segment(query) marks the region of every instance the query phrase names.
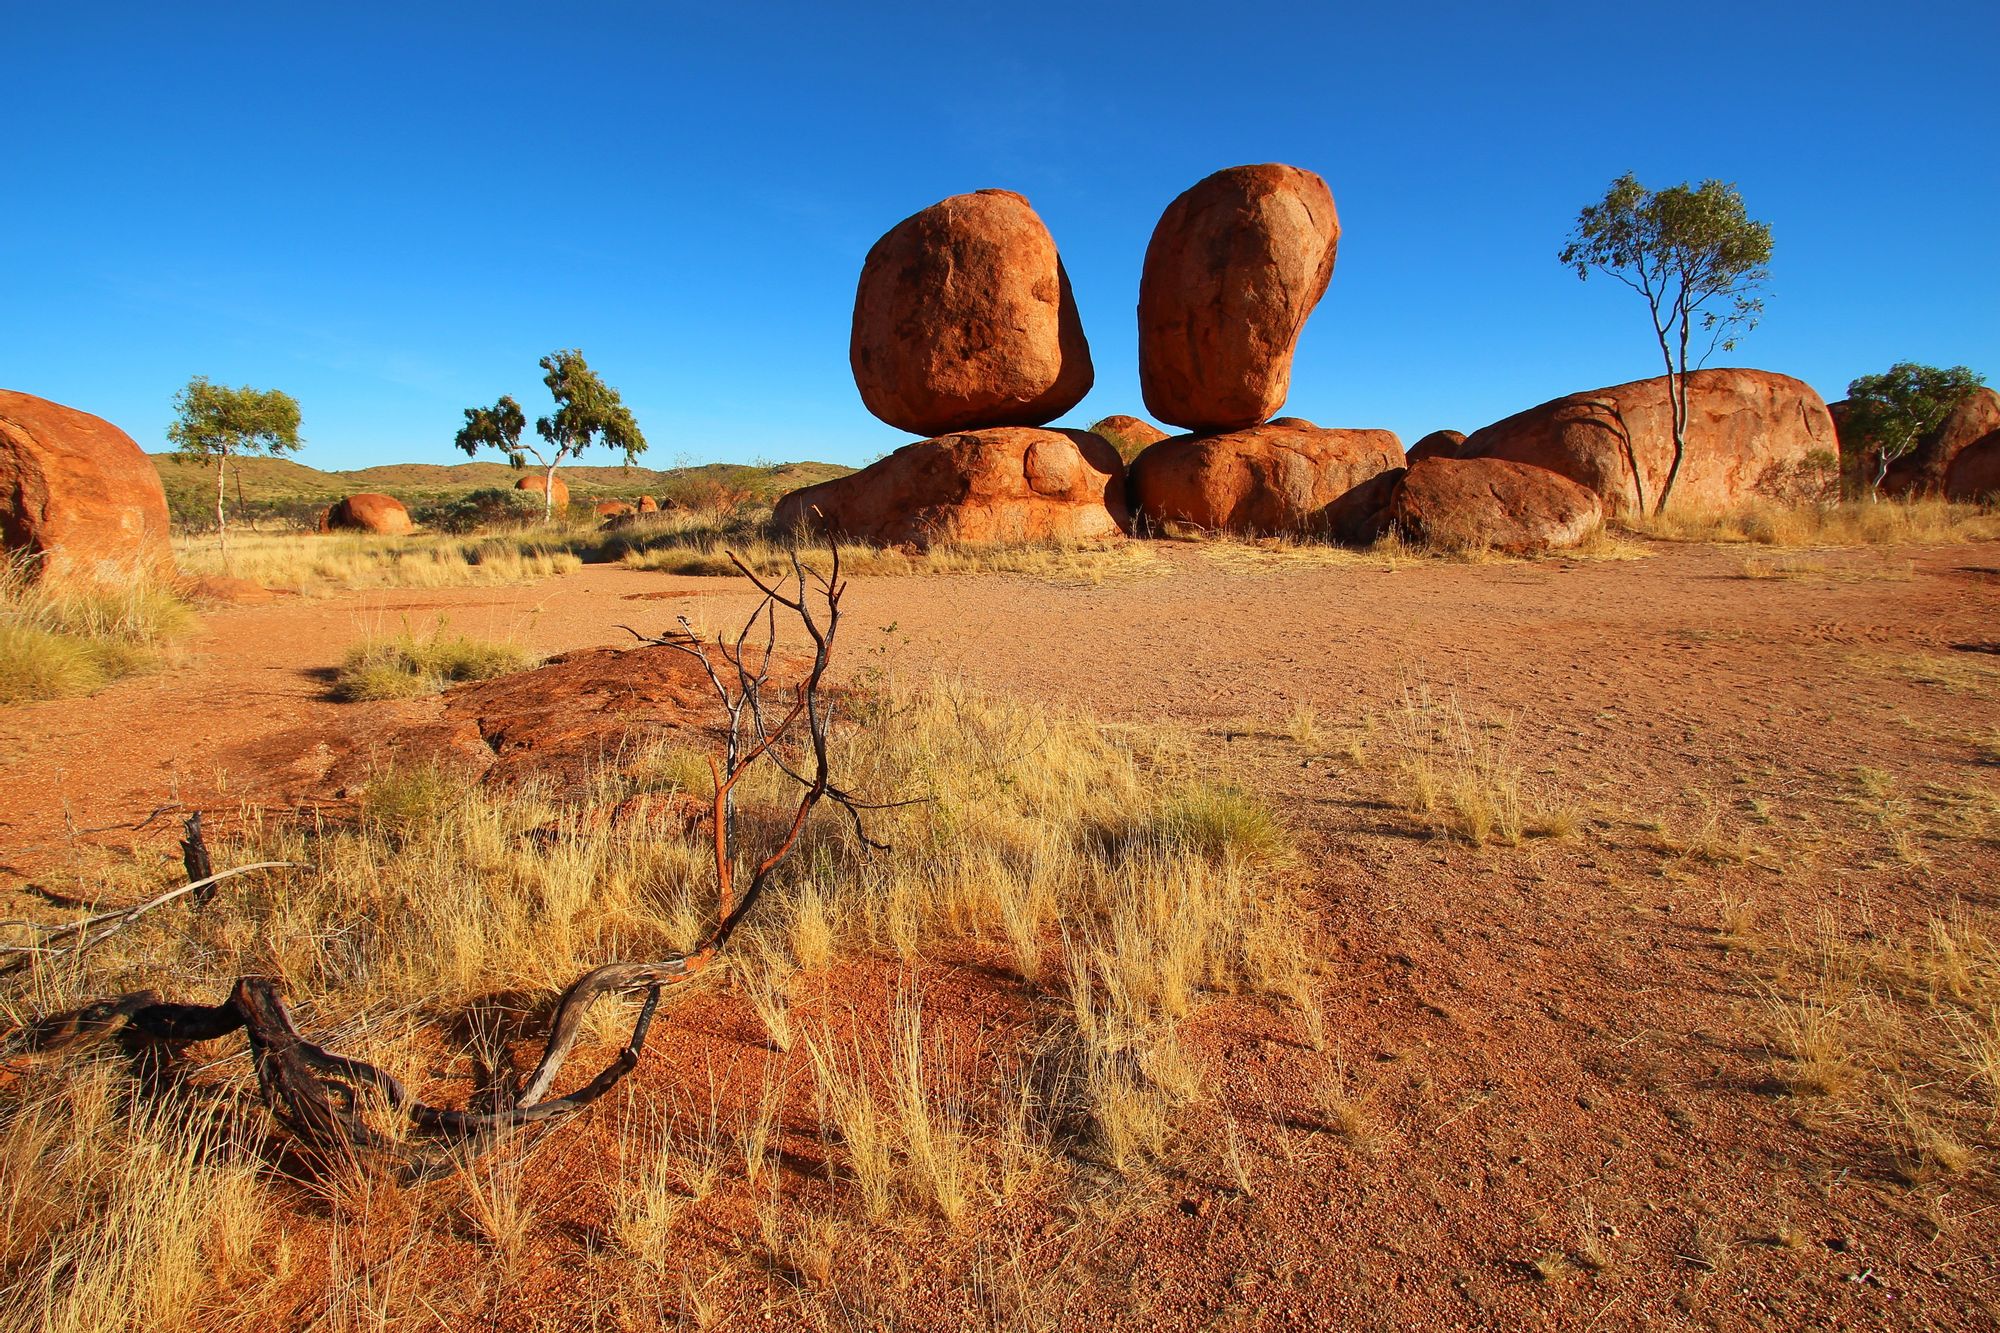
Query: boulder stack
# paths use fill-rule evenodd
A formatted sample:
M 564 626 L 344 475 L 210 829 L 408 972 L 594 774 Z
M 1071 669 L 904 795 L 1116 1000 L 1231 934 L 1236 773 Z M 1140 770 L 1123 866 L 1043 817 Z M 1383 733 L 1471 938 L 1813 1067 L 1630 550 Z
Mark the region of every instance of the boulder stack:
M 875 243 L 864 263 L 856 294 L 850 346 L 851 366 L 865 406 L 884 422 L 917 435 L 937 436 L 986 426 L 1042 426 L 1075 406 L 1093 385 L 1093 367 L 1070 284 L 1049 231 L 1024 197 L 1011 191 L 990 189 L 950 197 L 904 220 Z
M 1084 431 L 997 427 L 952 434 L 908 445 L 861 471 L 790 493 L 776 506 L 772 523 L 781 530 L 804 528 L 883 545 L 910 545 L 923 549 L 940 542 L 1082 541 L 1117 538 L 1127 525 L 1123 466 L 1115 450 L 1102 437 Z
M 1492 458 L 1544 467 L 1596 492 L 1609 515 L 1652 512 L 1674 464 L 1668 378 L 1661 376 L 1556 399 L 1474 432 L 1461 446 L 1459 458 Z M 1813 453 L 1837 449 L 1832 418 L 1818 394 L 1799 379 L 1747 368 L 1694 371 L 1687 376 L 1689 415 L 1686 452 L 1673 485 L 1672 502 L 1683 506 L 1725 508 L 1744 503 L 1773 481 L 1795 470 Z
M 142 450 L 122 431 L 99 417 L 24 393 L 0 390 L 0 539 L 11 557 L 22 559 L 30 578 L 120 581 L 138 572 L 165 573 L 172 569 L 167 507 L 159 474 Z
M 1173 201 L 1156 226 L 1144 259 L 1138 309 L 1140 375 L 1143 397 L 1152 416 L 1194 432 L 1227 432 L 1261 425 L 1281 408 L 1288 393 L 1292 357 L 1307 317 L 1324 294 L 1334 267 L 1340 225 L 1330 189 L 1316 174 L 1278 163 L 1227 168 L 1200 181 Z
M 380 535 L 405 535 L 414 531 L 414 525 L 406 507 L 394 497 L 378 493 L 358 493 L 345 498 L 328 509 L 322 519 L 322 531 L 355 531 Z
M 1250 534 L 1330 534 L 1338 513 L 1332 508 L 1350 491 L 1403 464 L 1405 452 L 1393 431 L 1330 429 L 1273 423 L 1217 434 L 1177 436 L 1151 446 L 1132 464 L 1130 490 L 1135 512 L 1151 524 L 1185 524 L 1208 531 Z

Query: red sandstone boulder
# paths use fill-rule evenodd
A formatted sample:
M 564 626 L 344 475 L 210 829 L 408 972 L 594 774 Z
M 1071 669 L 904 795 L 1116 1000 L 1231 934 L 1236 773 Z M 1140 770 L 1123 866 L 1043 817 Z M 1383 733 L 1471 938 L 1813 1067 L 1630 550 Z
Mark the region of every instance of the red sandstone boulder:
M 949 539 L 973 543 L 1092 540 L 1119 537 L 1127 525 L 1123 464 L 1108 441 L 1085 431 L 1001 427 L 949 435 L 908 445 L 861 471 L 790 493 L 777 504 L 772 521 L 781 531 L 801 527 L 886 546 L 909 544 L 922 548 Z
M 1009 190 L 985 190 L 950 197 L 904 220 L 880 239 L 865 259 L 856 294 L 850 348 L 853 374 L 867 409 L 886 423 L 924 437 L 994 426 L 1042 426 L 1078 404 L 1094 383 L 1090 355 L 1069 282 L 1051 235 L 1025 198 Z
M 1596 492 L 1544 468 L 1492 458 L 1457 459 L 1433 457 L 1414 462 L 1396 488 L 1389 505 L 1389 520 L 1405 540 L 1435 548 L 1523 554 L 1577 546 L 1601 526 L 1604 508 Z
M 1397 467 L 1381 473 L 1354 487 L 1338 498 L 1323 511 L 1324 535 L 1341 544 L 1355 546 L 1369 546 L 1387 535 L 1391 526 L 1390 505 L 1396 490 L 1408 470 L 1403 467 Z
M 660 507 L 657 501 L 651 495 L 641 495 L 636 502 L 636 512 L 642 514 L 651 514 L 660 512 Z
M 1611 516 L 1653 511 L 1674 459 L 1667 377 L 1661 376 L 1553 400 L 1472 433 L 1460 449 L 1460 458 L 1487 457 L 1545 467 L 1597 492 Z M 1791 377 L 1749 369 L 1712 369 L 1688 375 L 1689 417 L 1686 452 L 1669 502 L 1682 507 L 1728 508 L 1745 502 L 1799 469 L 1810 454 L 1836 449 L 1833 423 L 1824 403 L 1812 388 Z
M 515 489 L 531 493 L 538 498 L 551 493 L 553 497 L 553 508 L 559 510 L 566 509 L 569 503 L 569 493 L 566 483 L 559 477 L 553 479 L 552 487 L 544 484 L 549 480 L 544 475 L 528 475 L 517 481 Z
M 1882 481 L 1881 492 L 1890 495 L 1924 495 L 1949 494 L 1948 472 L 1961 452 L 2000 430 L 2000 391 L 1982 386 L 1959 403 L 1933 431 L 1924 436 L 1910 453 L 1892 463 Z
M 1433 457 L 1456 458 L 1467 437 L 1461 432 L 1447 429 L 1432 432 L 1419 440 L 1408 450 L 1408 461 L 1413 464 L 1424 459 Z
M 1263 423 L 1282 407 L 1288 392 L 1293 353 L 1308 315 L 1324 294 L 1334 267 L 1340 225 L 1331 193 L 1320 176 L 1290 166 L 1267 164 L 1230 168 L 1205 178 L 1173 201 L 1156 226 L 1145 256 L 1138 310 L 1140 375 L 1143 397 L 1152 416 L 1200 433 L 1239 430 Z
M 600 519 L 614 520 L 631 517 L 640 512 L 639 507 L 630 502 L 615 500 L 600 500 L 593 505 L 593 514 Z
M 117 581 L 137 573 L 171 571 L 167 508 L 160 476 L 151 461 L 125 433 L 99 417 L 23 393 L 0 390 L 0 540 L 9 555 L 24 558 L 30 577 Z
M 1131 415 L 1117 414 L 1102 419 L 1090 426 L 1090 431 L 1108 441 L 1128 465 L 1148 446 L 1170 437 L 1166 433 L 1150 423 Z
M 414 525 L 405 506 L 394 497 L 377 493 L 357 493 L 338 502 L 327 511 L 322 520 L 322 528 L 326 531 L 357 531 L 381 535 L 405 535 L 414 531 Z
M 1132 465 L 1130 491 L 1136 516 L 1150 524 L 1185 523 L 1205 530 L 1276 535 L 1326 531 L 1333 518 L 1328 508 L 1360 484 L 1404 464 L 1403 449 L 1395 433 L 1384 430 L 1347 430 L 1271 424 L 1223 434 L 1177 436 L 1152 446 Z
M 1948 500 L 1971 503 L 2000 499 L 2000 430 L 1996 430 L 1960 449 L 1945 472 L 1944 495 Z

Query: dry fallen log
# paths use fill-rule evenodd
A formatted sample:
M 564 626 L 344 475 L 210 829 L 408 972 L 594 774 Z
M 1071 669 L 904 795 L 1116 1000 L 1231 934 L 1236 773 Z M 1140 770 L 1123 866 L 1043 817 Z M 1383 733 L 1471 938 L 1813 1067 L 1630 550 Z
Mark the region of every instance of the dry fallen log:
M 487 1109 L 435 1107 L 416 1098 L 391 1074 L 363 1060 L 327 1050 L 300 1034 L 276 979 L 240 977 L 222 1002 L 209 1006 L 165 1002 L 149 991 L 119 996 L 29 1024 L 0 1041 L 0 1062 L 41 1062 L 117 1041 L 157 1067 L 182 1046 L 245 1031 L 262 1100 L 312 1163 L 347 1169 L 373 1158 L 399 1162 L 409 1176 L 426 1176 L 524 1126 L 552 1120 L 595 1102 L 636 1067 L 665 989 L 698 976 L 723 950 L 801 836 L 815 807 L 827 799 L 844 808 L 860 831 L 862 805 L 829 780 L 828 735 L 832 711 L 821 691 L 839 627 L 843 591 L 837 547 L 829 575 L 812 574 L 793 557 L 794 588 L 764 583 L 738 564 L 764 596 L 739 635 L 712 645 L 736 680 L 733 690 L 708 655 L 711 647 L 689 632 L 645 638 L 645 642 L 694 654 L 707 668 L 729 722 L 724 756 L 711 761 L 717 900 L 713 923 L 703 943 L 691 952 L 651 962 L 611 962 L 584 974 L 562 993 L 539 1059 L 524 1083 L 494 1088 Z M 737 895 L 733 790 L 750 767 L 767 756 L 803 788 L 793 817 L 775 845 L 755 860 L 747 887 Z M 582 1035 L 586 1016 L 600 998 L 639 993 L 644 997 L 627 1041 L 603 1068 L 571 1093 L 550 1095 Z M 767 726 L 762 699 L 772 661 L 777 607 L 797 615 L 813 647 L 813 659 L 783 718 Z M 140 905 L 60 928 L 61 934 L 86 933 L 80 951 L 150 909 L 238 873 L 290 863 L 261 863 L 207 876 Z M 813 763 L 797 770 L 776 757 L 775 750 L 803 719 Z M 183 852 L 190 873 L 208 862 L 197 815 L 187 821 Z M 403 1118 L 418 1140 L 382 1132 L 369 1120 L 372 1102 Z M 767 637 L 755 666 L 745 660 L 745 644 L 762 619 Z

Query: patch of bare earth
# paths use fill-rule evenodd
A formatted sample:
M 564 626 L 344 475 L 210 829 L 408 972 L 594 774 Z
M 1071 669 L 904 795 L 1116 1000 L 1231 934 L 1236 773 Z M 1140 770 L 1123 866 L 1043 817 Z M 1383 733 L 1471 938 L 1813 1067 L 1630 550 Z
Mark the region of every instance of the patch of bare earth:
M 1826 552 L 1770 578 L 1736 550 L 1660 545 L 1636 561 L 1223 567 L 1196 548 L 1163 547 L 1160 574 L 1084 589 L 1007 576 L 855 581 L 845 634 L 849 678 L 941 672 L 1123 726 L 1184 728 L 1204 776 L 1246 787 L 1277 810 L 1302 847 L 1305 907 L 1296 932 L 1314 980 L 1298 997 L 1214 996 L 1182 1029 L 1201 1090 L 1177 1111 L 1165 1151 L 1137 1169 L 1070 1162 L 1060 1181 L 985 1200 L 957 1224 L 916 1213 L 879 1225 L 856 1219 L 848 1182 L 828 1170 L 808 1060 L 776 1049 L 747 1001 L 721 992 L 688 996 L 656 1028 L 645 1065 L 618 1093 L 534 1150 L 526 1240 L 499 1277 L 474 1235 L 425 1248 L 443 1326 L 475 1316 L 494 1327 L 733 1325 L 772 1316 L 822 1327 L 962 1328 L 1705 1327 L 1991 1328 L 2000 1309 L 2000 1130 L 1973 1051 L 1995 1024 L 1992 939 L 1999 934 L 2000 547 Z M 428 727 L 495 754 L 492 733 L 451 699 L 358 706 L 329 702 L 325 676 L 353 638 L 406 614 L 553 652 L 614 645 L 682 614 L 717 629 L 750 606 L 733 582 L 594 567 L 531 587 L 352 595 L 213 613 L 188 667 L 76 701 L 0 712 L 0 859 L 15 886 L 63 875 L 87 843 L 170 857 L 171 827 L 120 830 L 166 802 L 341 805 L 342 774 L 380 740 Z M 1034 996 L 1000 959 L 843 959 L 792 995 L 794 1025 L 839 1035 L 880 1022 L 895 992 L 920 986 L 929 1038 L 966 1088 L 986 1088 L 1034 1029 Z M 605 1232 L 630 1119 L 691 1099 L 691 1119 L 737 1128 L 768 1113 L 774 1156 L 755 1172 L 732 1158 L 673 1228 L 669 1257 L 642 1291 Z M 291 1222 L 309 1237 L 335 1224 L 303 1200 Z M 1951 948 L 1975 975 L 1953 981 Z

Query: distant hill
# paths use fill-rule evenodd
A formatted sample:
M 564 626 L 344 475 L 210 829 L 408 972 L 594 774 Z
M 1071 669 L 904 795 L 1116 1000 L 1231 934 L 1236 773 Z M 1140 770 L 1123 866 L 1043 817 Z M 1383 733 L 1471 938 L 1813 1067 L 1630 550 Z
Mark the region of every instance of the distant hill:
M 346 471 L 322 471 L 288 459 L 256 457 L 230 460 L 228 489 L 231 508 L 241 505 L 252 515 L 295 516 L 356 492 L 372 491 L 391 495 L 413 506 L 485 488 L 511 488 L 522 477 L 539 471 L 518 472 L 499 462 L 471 462 L 447 465 L 422 463 L 393 464 Z M 768 503 L 793 490 L 850 473 L 855 469 L 833 464 L 801 462 L 765 466 L 719 463 L 664 470 L 617 466 L 563 466 L 558 473 L 576 499 L 589 499 L 671 495 L 692 486 L 715 484 L 743 490 Z M 159 471 L 173 516 L 198 523 L 213 510 L 216 478 L 213 466 L 185 463 L 169 453 L 148 455 Z

